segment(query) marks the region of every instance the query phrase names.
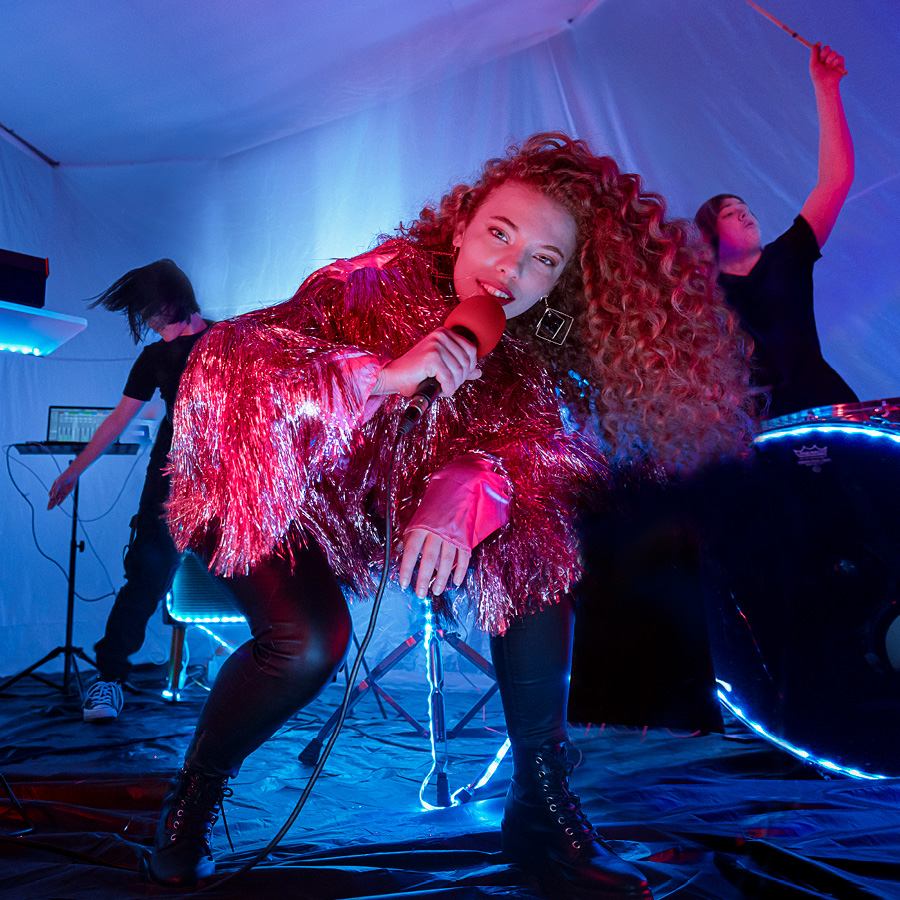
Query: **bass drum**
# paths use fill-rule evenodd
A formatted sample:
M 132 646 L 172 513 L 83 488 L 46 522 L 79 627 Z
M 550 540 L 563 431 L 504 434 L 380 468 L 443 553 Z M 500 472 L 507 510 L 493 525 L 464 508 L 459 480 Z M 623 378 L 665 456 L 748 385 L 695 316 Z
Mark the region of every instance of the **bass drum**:
M 882 402 L 803 412 L 765 425 L 755 441 L 755 461 L 717 493 L 718 507 L 707 535 L 705 586 L 712 657 L 722 703 L 768 738 L 801 757 L 833 770 L 866 777 L 900 776 L 900 511 L 900 426 L 880 414 L 896 403 Z

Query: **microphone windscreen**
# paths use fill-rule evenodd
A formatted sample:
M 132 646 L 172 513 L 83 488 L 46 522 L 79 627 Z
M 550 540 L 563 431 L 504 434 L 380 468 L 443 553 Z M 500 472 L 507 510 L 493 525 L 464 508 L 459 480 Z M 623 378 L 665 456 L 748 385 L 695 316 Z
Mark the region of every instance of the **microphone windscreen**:
M 502 306 L 495 298 L 485 294 L 471 296 L 463 300 L 450 312 L 445 322 L 446 327 L 461 333 L 468 332 L 464 337 L 474 336 L 478 354 L 481 358 L 494 349 L 503 334 L 506 324 L 506 316 Z

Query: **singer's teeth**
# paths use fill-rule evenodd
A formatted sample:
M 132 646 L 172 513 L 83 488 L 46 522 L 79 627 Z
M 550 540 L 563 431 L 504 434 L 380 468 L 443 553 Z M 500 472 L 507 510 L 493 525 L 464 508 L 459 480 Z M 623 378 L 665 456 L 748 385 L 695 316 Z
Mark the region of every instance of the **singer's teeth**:
M 482 284 L 482 286 L 488 294 L 501 299 L 510 300 L 513 298 L 505 292 L 486 284 Z

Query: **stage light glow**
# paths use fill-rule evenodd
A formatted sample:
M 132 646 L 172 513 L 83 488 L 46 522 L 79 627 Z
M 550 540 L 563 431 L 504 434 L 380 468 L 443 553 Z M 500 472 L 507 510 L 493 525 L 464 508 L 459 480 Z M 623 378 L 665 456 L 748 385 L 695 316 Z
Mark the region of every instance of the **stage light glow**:
M 86 328 L 87 319 L 0 300 L 0 350 L 4 350 L 28 355 L 43 356 L 50 353 Z

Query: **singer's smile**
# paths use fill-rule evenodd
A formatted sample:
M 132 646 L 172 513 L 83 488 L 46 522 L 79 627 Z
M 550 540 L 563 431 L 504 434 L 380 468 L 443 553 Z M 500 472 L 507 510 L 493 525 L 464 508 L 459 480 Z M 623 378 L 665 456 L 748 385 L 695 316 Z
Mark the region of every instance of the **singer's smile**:
M 490 284 L 479 279 L 478 283 L 485 293 L 495 297 L 504 305 L 512 300 L 513 298 L 511 293 L 504 289 L 499 289 Z
M 526 311 L 552 290 L 575 250 L 577 237 L 575 220 L 563 206 L 523 182 L 507 181 L 492 190 L 477 208 L 468 223 L 458 227 L 452 244 L 459 249 L 453 276 L 456 293 L 461 298 L 477 294 L 489 294 L 502 303 L 508 320 Z

